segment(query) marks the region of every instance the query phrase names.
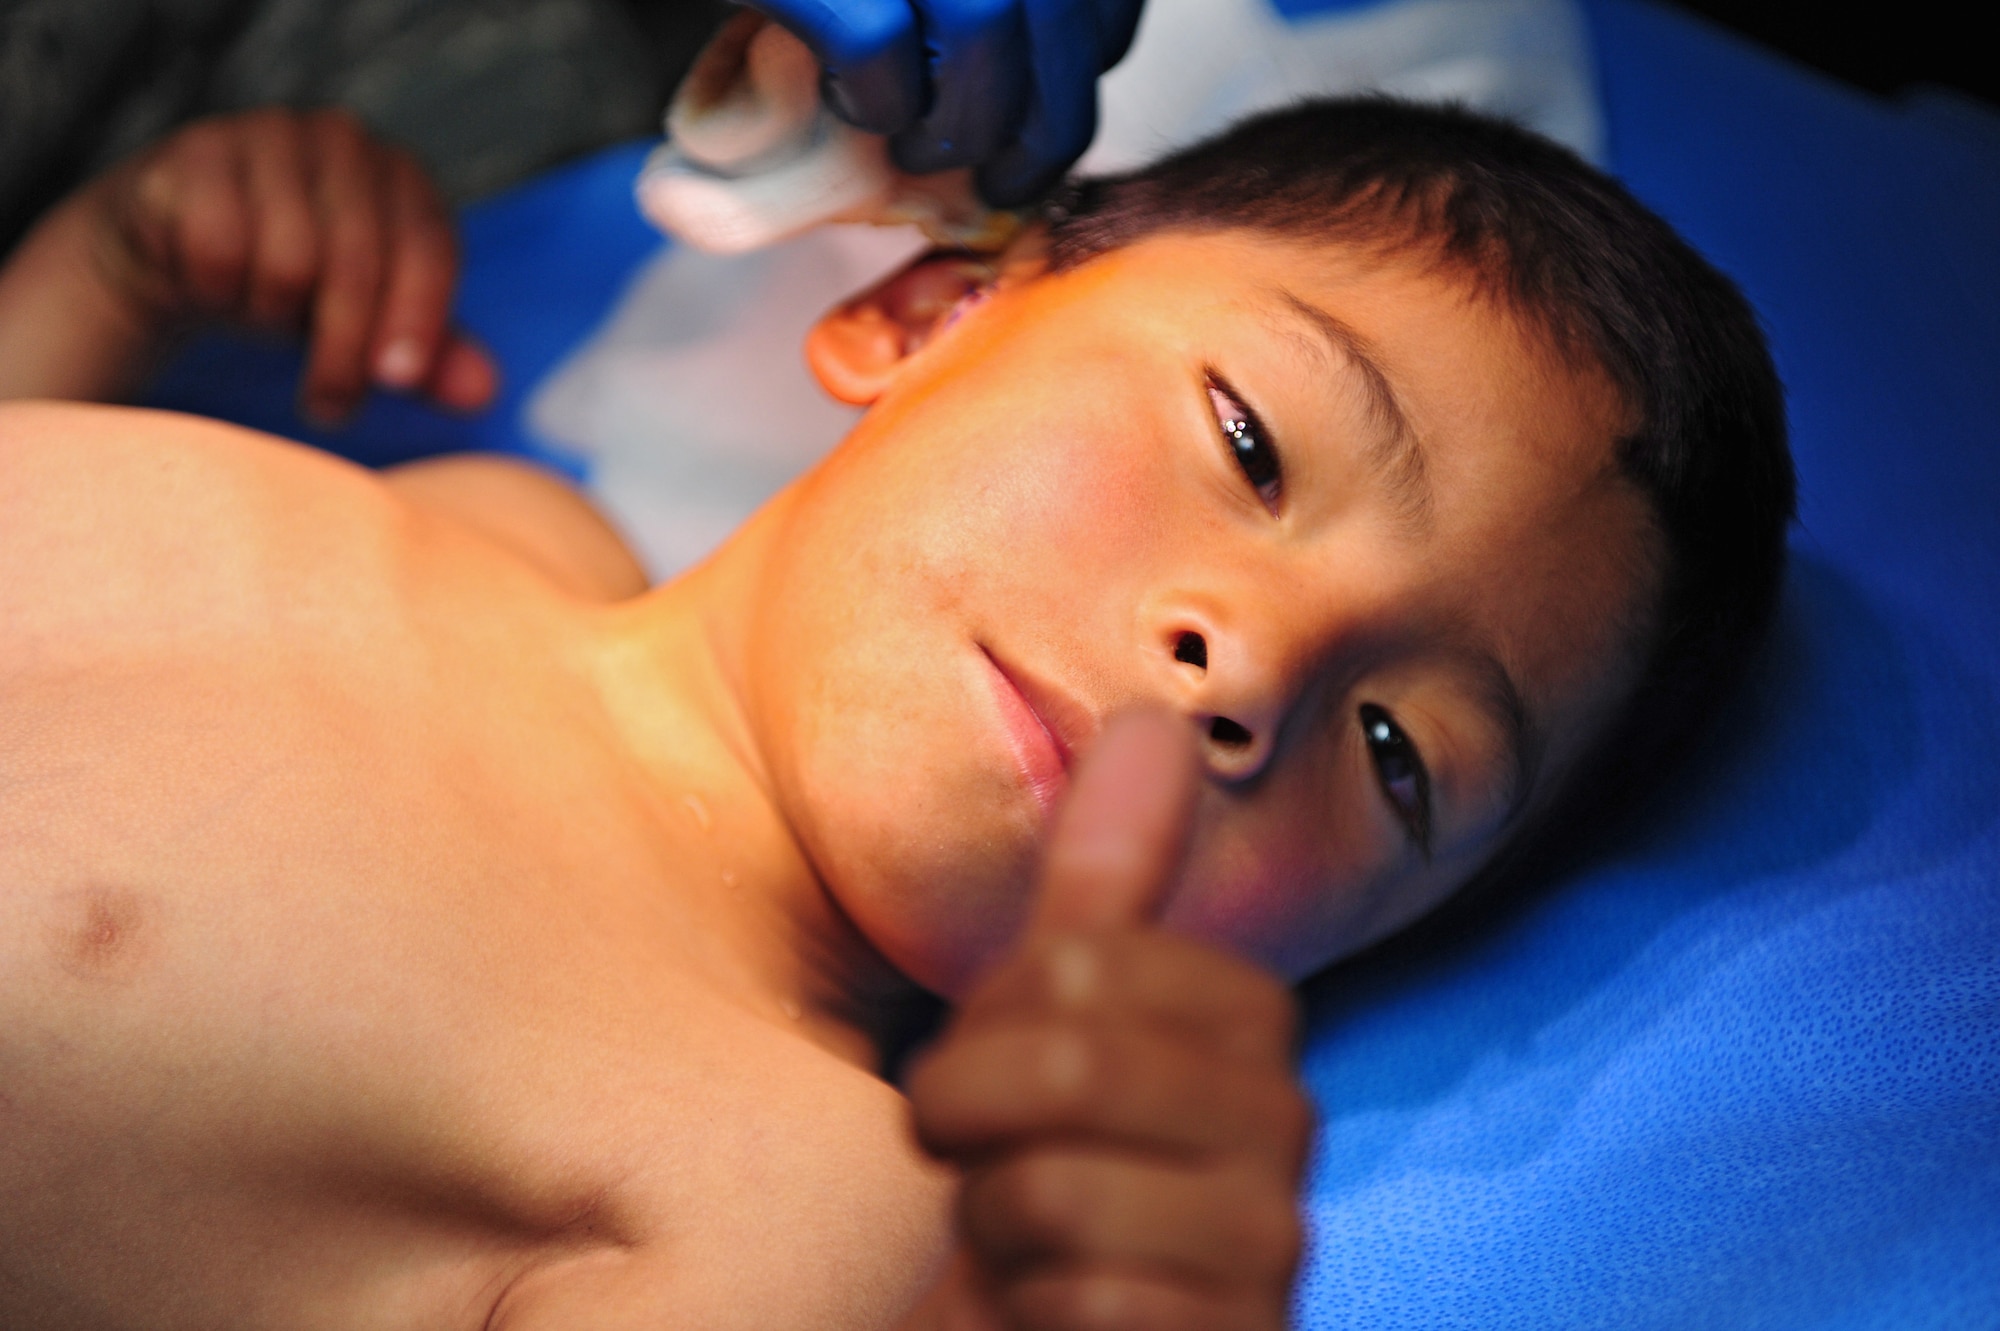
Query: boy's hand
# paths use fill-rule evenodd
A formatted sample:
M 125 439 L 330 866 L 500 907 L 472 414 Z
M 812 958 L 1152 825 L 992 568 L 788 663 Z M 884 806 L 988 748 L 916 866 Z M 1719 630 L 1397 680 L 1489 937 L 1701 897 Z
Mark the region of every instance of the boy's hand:
M 1018 951 L 985 979 L 908 1081 L 917 1129 L 926 1149 L 963 1169 L 957 1265 L 912 1321 L 913 1331 L 1273 1330 L 1284 1326 L 1301 1235 L 1295 1199 L 1313 1120 L 1291 1070 L 1295 1009 L 1288 989 L 1249 964 L 1152 927 L 1161 897 L 1178 867 L 1197 783 L 1194 753 L 1181 723 L 1136 713 L 1113 721 L 1081 770 L 1051 846 L 1035 920 Z
M 85 190 L 98 223 L 97 266 L 114 291 L 154 328 L 200 318 L 306 335 L 310 344 L 300 403 L 309 416 L 332 423 L 352 413 L 372 382 L 397 391 L 421 391 L 454 410 L 477 410 L 493 398 L 498 376 L 486 352 L 447 324 L 458 256 L 449 215 L 427 176 L 411 154 L 376 140 L 346 111 L 265 109 L 195 122 L 120 165 Z

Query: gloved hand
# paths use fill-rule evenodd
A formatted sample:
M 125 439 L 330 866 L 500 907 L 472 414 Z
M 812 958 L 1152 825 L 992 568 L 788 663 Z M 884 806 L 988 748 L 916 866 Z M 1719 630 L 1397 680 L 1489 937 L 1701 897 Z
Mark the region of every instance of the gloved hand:
M 1051 184 L 1086 150 L 1096 129 L 1096 79 L 1125 55 L 1136 29 L 1142 0 L 751 0 L 754 7 L 788 28 L 811 47 L 825 71 L 824 96 L 836 113 L 861 129 L 889 136 L 896 167 L 913 175 L 971 166 L 979 192 L 991 206 L 1008 207 L 1028 203 Z

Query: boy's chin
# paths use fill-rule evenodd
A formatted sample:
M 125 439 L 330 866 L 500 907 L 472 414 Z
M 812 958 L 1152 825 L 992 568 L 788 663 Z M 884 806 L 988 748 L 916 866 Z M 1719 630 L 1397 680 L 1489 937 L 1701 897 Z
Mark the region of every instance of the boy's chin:
M 946 999 L 961 995 L 1013 939 L 1029 915 L 1045 824 L 1033 795 L 1011 773 L 965 752 L 978 746 L 960 740 L 956 748 L 962 762 L 924 767 L 936 753 L 875 754 L 908 761 L 856 761 L 857 744 L 832 746 L 849 757 L 841 765 L 819 765 L 806 753 L 792 810 L 815 867 L 842 911 L 876 951 L 905 978 Z
M 952 1002 L 962 998 L 1005 953 L 1026 923 L 1032 905 L 1033 857 L 1001 853 L 977 864 L 909 863 L 882 866 L 838 892 L 842 906 L 873 947 L 904 977 L 927 991 Z

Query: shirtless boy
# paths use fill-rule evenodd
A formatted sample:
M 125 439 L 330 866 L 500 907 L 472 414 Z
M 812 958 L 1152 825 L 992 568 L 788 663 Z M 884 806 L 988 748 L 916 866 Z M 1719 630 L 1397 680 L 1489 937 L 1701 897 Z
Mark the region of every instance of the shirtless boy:
M 573 492 L 508 462 L 457 459 L 375 476 L 308 450 L 207 421 L 77 403 L 19 403 L 0 412 L 0 1319 L 34 1328 L 1269 1328 L 1284 1324 L 1308 1115 L 1290 1073 L 1288 981 L 1384 938 L 1541 835 L 1560 835 L 1621 772 L 1648 768 L 1710 705 L 1770 612 L 1791 492 L 1778 391 L 1752 317 L 1734 290 L 1616 187 L 1548 144 L 1459 114 L 1362 103 L 1287 112 L 1138 176 L 1078 191 L 996 265 L 934 254 L 824 318 L 806 352 L 830 392 L 871 408 L 844 445 L 689 575 L 650 591 L 619 541 Z M 342 121 L 271 114 L 208 124 L 88 189 L 45 222 L 0 278 L 0 380 L 8 397 L 111 397 L 130 384 L 166 324 L 200 310 L 311 331 L 310 401 L 334 412 L 371 376 L 469 405 L 492 390 L 482 354 L 444 327 L 445 230 L 418 179 Z M 878 1073 L 924 994 L 959 1010 L 898 1091 Z

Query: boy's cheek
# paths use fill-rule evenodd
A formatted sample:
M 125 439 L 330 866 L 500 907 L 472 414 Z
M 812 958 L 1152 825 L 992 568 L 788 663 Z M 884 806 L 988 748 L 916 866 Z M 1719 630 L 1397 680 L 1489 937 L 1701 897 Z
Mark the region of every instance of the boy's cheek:
M 1327 814 L 1303 818 L 1293 810 L 1259 806 L 1224 797 L 1205 802 L 1181 884 L 1167 904 L 1163 922 L 1178 933 L 1217 944 L 1286 975 L 1300 975 L 1322 966 L 1355 923 L 1370 870 L 1360 862 L 1346 863 L 1327 844 Z

